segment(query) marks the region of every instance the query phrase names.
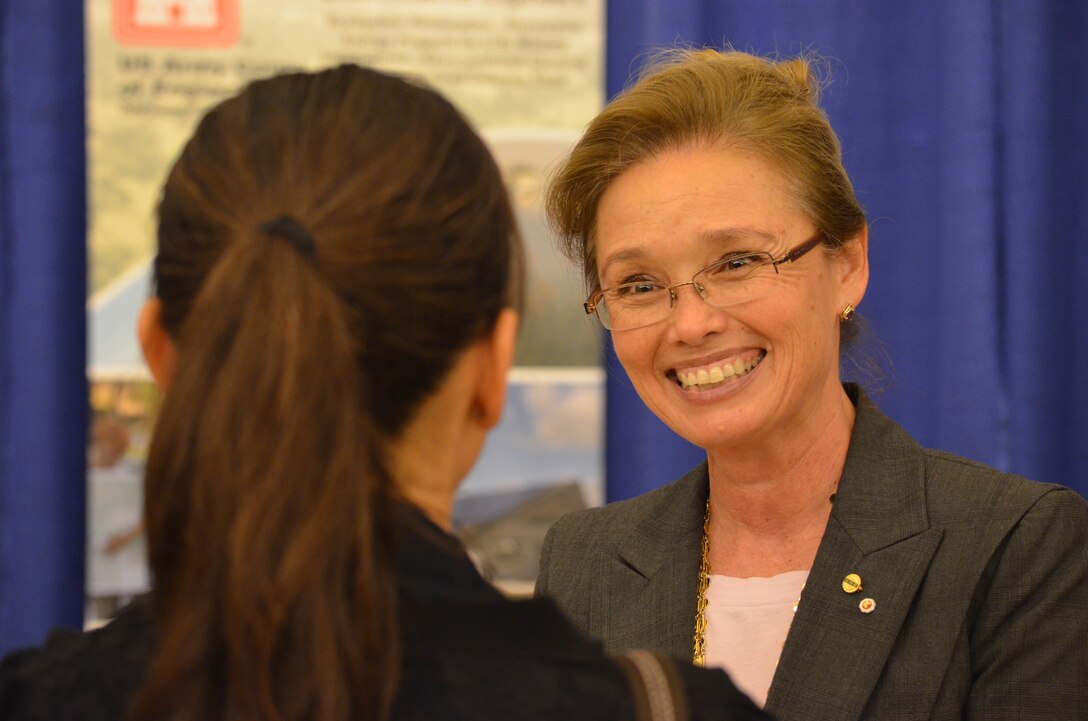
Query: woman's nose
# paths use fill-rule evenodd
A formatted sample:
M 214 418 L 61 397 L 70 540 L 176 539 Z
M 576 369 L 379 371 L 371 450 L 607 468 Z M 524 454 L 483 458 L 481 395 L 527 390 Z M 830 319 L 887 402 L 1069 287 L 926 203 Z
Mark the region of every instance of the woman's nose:
M 711 305 L 705 300 L 703 289 L 694 281 L 676 285 L 671 290 L 673 300 L 669 319 L 670 331 L 678 341 L 691 345 L 698 345 L 706 336 L 723 330 L 727 321 L 727 316 L 724 311 Z M 691 286 L 690 290 L 686 290 L 683 286 Z

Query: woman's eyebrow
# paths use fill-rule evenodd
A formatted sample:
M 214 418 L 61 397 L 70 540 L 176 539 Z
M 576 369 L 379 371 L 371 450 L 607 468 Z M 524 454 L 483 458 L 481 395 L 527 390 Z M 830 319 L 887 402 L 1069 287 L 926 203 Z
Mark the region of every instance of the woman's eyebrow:
M 765 243 L 772 243 L 778 239 L 777 234 L 762 229 L 749 227 L 727 227 L 703 231 L 699 236 L 700 240 L 709 244 L 721 245 L 736 244 L 755 241 Z
M 599 267 L 598 272 L 599 277 L 605 276 L 608 268 L 617 263 L 626 261 L 639 260 L 645 258 L 646 254 L 641 248 L 634 247 L 621 250 L 609 255 Z
M 755 242 L 772 244 L 778 240 L 778 235 L 764 229 L 747 226 L 732 226 L 721 228 L 716 228 L 701 232 L 698 237 L 700 242 L 719 247 L 725 245 L 736 245 Z M 627 261 L 636 261 L 644 259 L 647 255 L 644 249 L 640 247 L 630 247 L 618 251 L 605 258 L 598 268 L 598 277 L 602 278 L 606 275 L 609 268 L 617 263 Z

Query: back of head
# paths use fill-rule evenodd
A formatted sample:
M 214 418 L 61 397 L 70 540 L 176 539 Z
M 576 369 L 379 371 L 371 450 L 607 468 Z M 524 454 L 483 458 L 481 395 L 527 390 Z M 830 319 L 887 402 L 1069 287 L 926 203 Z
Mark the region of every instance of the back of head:
M 629 168 L 662 152 L 702 145 L 728 147 L 755 154 L 779 170 L 787 180 L 800 210 L 810 217 L 826 238 L 826 244 L 835 247 L 858 235 L 866 221 L 842 164 L 840 144 L 818 102 L 820 84 L 813 63 L 803 57 L 778 62 L 739 51 L 683 50 L 664 52 L 632 86 L 616 98 L 591 122 L 564 165 L 559 168 L 550 185 L 546 204 L 549 218 L 569 258 L 581 264 L 588 288 L 599 288 L 594 235 L 598 203 L 612 181 Z
M 206 114 L 167 178 L 160 204 L 155 278 L 163 325 L 176 342 L 176 362 L 148 458 L 146 510 L 158 637 L 156 655 L 131 718 L 331 719 L 376 718 L 389 707 L 395 687 L 398 652 L 392 549 L 395 508 L 383 452 L 442 379 L 461 350 L 488 330 L 517 289 L 518 242 L 500 174 L 482 142 L 450 104 L 434 92 L 371 70 L 343 66 L 314 74 L 290 74 L 256 82 Z

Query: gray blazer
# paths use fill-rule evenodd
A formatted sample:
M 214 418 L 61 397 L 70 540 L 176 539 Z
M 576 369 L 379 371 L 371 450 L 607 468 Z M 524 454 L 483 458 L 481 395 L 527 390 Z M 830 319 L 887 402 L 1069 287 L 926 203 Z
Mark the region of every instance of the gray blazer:
M 923 449 L 855 388 L 847 387 L 859 410 L 839 490 L 769 692 L 766 708 L 783 720 L 1088 719 L 1088 502 L 1067 488 L 1028 481 L 949 454 Z M 576 624 L 614 650 L 648 646 L 690 659 L 703 513 L 709 488 L 705 463 L 678 481 L 638 498 L 564 516 L 549 532 L 543 547 L 537 594 L 552 596 Z M 841 581 L 850 572 L 862 577 L 863 591 L 847 595 Z M 858 609 L 862 597 L 875 600 L 875 610 L 867 615 Z

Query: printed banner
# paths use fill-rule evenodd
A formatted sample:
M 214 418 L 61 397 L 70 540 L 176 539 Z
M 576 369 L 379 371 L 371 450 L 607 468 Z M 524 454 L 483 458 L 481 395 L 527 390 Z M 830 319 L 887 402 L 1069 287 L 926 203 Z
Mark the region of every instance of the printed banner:
M 89 594 L 98 600 L 97 613 L 109 612 L 109 598 L 128 596 L 146 584 L 139 516 L 141 466 L 155 406 L 134 334 L 136 314 L 149 293 L 155 202 L 168 168 L 203 111 L 260 76 L 350 62 L 421 78 L 453 101 L 485 137 L 506 177 L 527 248 L 529 277 L 526 312 L 506 416 L 465 488 L 459 508 L 466 534 L 476 540 L 496 579 L 529 582 L 535 575 L 535 548 L 544 530 L 521 523 L 513 544 L 502 522 L 544 502 L 556 509 L 601 501 L 603 383 L 597 327 L 580 310 L 584 292 L 579 277 L 558 254 L 542 218 L 540 191 L 545 171 L 561 157 L 604 101 L 604 0 L 87 0 L 89 250 L 91 261 L 88 356 L 95 424 L 114 431 L 91 436 L 93 444 L 125 443 L 120 455 L 89 449 L 97 460 L 90 471 Z M 577 497 L 550 491 L 572 483 Z

